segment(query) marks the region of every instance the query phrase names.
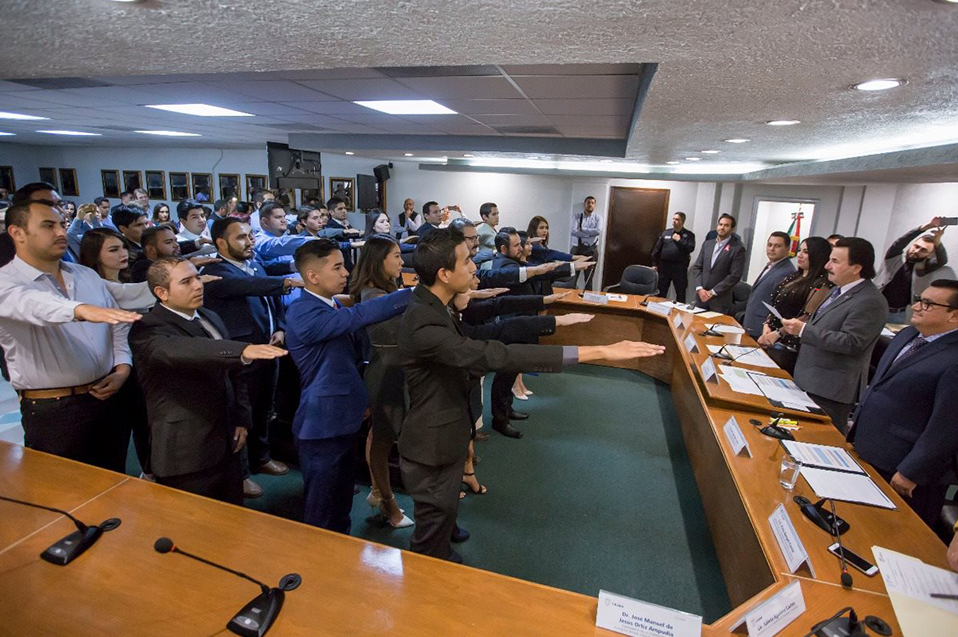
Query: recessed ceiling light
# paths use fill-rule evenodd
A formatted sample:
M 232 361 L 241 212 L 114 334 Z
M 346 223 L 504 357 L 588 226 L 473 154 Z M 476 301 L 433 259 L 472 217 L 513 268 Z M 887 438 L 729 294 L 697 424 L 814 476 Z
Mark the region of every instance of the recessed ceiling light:
M 688 161 L 701 161 L 702 158 L 698 157 L 686 157 L 685 159 Z
M 389 114 L 402 115 L 456 114 L 456 112 L 432 100 L 379 100 L 377 101 L 355 101 L 354 103 L 368 108 Z
M 351 156 L 355 154 L 353 151 L 347 151 L 346 150 L 345 155 Z
M 135 130 L 136 133 L 151 135 L 173 137 L 196 137 L 201 136 L 200 134 L 184 132 L 163 130 Z
M 475 155 L 466 153 L 462 156 L 468 158 L 471 157 L 475 157 L 473 156 Z
M 669 165 L 676 165 L 680 163 L 679 161 L 667 161 L 666 163 Z
M 193 103 L 189 104 L 172 104 L 146 105 L 146 107 L 156 109 L 184 114 L 209 117 L 242 116 L 242 117 L 253 116 L 252 114 L 242 112 L 226 108 L 199 103 Z
M 718 154 L 722 151 L 716 150 L 702 150 L 701 153 L 706 154 Z
M 744 138 L 732 138 L 728 139 L 723 140 L 728 143 L 732 143 L 736 144 L 745 143 L 749 142 L 751 140 Z
M 798 124 L 801 122 L 798 120 L 772 120 L 766 122 L 767 125 L 774 126 L 789 126 Z
M 601 160 L 601 163 L 613 163 L 613 160 L 611 159 L 605 159 Z
M 958 0 L 933 0 L 936 2 L 944 4 L 958 4 Z
M 39 130 L 35 132 L 41 133 L 70 136 L 103 136 L 98 133 L 83 132 L 79 131 L 65 130 Z
M 413 155 L 413 153 L 404 153 L 404 156 L 408 157 L 412 157 Z
M 50 118 L 7 112 L 0 112 L 0 119 L 25 120 L 47 120 Z
M 895 88 L 901 86 L 907 82 L 901 79 L 888 78 L 890 79 L 879 79 L 862 82 L 852 86 L 852 89 L 862 91 L 880 91 Z

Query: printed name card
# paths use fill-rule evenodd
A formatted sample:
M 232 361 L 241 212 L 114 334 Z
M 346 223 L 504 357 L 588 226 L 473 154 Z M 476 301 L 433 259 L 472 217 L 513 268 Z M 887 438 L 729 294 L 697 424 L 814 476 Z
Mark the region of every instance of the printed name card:
M 745 623 L 749 637 L 765 637 L 777 634 L 793 621 L 805 612 L 806 608 L 799 580 L 795 580 L 770 598 L 754 606 L 734 626 L 729 627 L 732 633 Z
M 807 552 L 792 523 L 783 504 L 779 504 L 768 519 L 774 535 L 787 564 L 790 572 L 794 574 L 803 563 L 807 563 L 812 576 L 816 576 Z
M 603 305 L 608 304 L 609 300 L 605 295 L 597 293 L 591 292 L 584 292 L 582 297 L 584 301 Z
M 651 302 L 647 304 L 647 309 L 657 314 L 664 316 L 668 316 L 671 311 L 671 307 L 662 303 L 658 302 Z
M 712 358 L 708 357 L 703 362 L 701 368 L 703 379 L 706 382 L 711 382 L 718 383 L 718 379 L 714 362 Z
M 683 325 L 683 313 L 678 311 L 672 321 L 673 325 L 677 330 L 682 329 Z
M 735 455 L 740 455 L 744 449 L 745 456 L 751 457 L 750 449 L 742 431 L 734 416 L 731 416 L 722 428 L 727 440 Z
M 684 342 L 684 346 L 689 353 L 698 353 L 699 351 L 695 337 L 694 333 L 689 333 Z
M 600 590 L 596 622 L 596 626 L 622 634 L 641 637 L 701 637 L 702 617 Z

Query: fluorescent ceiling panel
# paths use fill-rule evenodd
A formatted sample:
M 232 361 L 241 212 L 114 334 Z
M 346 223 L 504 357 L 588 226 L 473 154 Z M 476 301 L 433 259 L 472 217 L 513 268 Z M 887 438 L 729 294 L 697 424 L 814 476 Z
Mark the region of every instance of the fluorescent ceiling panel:
M 361 106 L 389 114 L 394 115 L 424 115 L 457 114 L 452 110 L 432 100 L 382 100 L 378 101 L 356 101 L 355 103 Z
M 224 117 L 228 116 L 237 117 L 253 117 L 252 114 L 221 107 L 204 104 L 172 104 L 146 105 L 146 107 L 155 109 L 184 114 L 208 117 Z

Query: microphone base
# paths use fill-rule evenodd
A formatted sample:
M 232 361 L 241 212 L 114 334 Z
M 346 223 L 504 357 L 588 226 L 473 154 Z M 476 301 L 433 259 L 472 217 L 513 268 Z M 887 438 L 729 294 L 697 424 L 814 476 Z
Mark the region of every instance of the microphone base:
M 232 633 L 246 637 L 261 637 L 266 634 L 282 608 L 285 597 L 285 592 L 278 588 L 272 588 L 260 594 L 240 610 L 230 621 L 227 625 L 227 629 Z
M 98 540 L 103 531 L 99 526 L 89 526 L 83 531 L 77 530 L 58 541 L 43 552 L 39 557 L 53 564 L 63 566 L 68 564 L 84 552 Z
M 849 617 L 840 617 L 831 620 L 817 629 L 814 633 L 817 637 L 846 637 L 864 635 L 858 621 L 853 622 Z
M 709 329 L 700 333 L 700 336 L 707 337 L 723 337 L 723 333 Z

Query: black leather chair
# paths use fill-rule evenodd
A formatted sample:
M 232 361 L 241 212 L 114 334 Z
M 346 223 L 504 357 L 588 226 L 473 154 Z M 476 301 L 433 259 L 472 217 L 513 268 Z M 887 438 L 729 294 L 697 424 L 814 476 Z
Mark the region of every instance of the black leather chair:
M 617 288 L 623 293 L 637 295 L 647 295 L 656 293 L 658 288 L 658 273 L 650 267 L 639 265 L 630 265 L 624 270 L 619 284 L 608 286 L 602 290 L 607 292 L 613 289 Z
M 741 325 L 743 321 L 746 307 L 752 288 L 750 284 L 740 280 L 732 289 L 732 303 L 729 315 L 734 317 Z

